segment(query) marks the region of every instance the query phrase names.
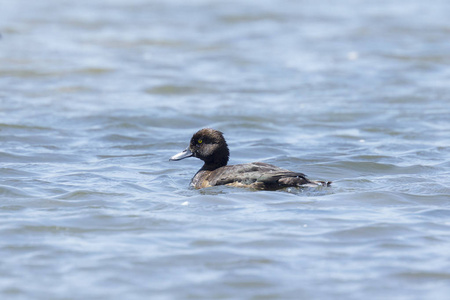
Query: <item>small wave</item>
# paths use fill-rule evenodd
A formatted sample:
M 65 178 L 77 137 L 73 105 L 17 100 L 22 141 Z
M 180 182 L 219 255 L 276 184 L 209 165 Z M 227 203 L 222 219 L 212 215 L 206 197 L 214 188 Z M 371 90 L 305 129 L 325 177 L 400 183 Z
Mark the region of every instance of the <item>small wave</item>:
M 75 190 L 77 191 L 72 191 L 55 197 L 58 199 L 71 200 L 111 200 L 115 198 L 118 198 L 129 197 L 129 194 L 123 193 L 105 192 L 101 192 L 89 190 Z
M 4 185 L 0 185 L 0 195 L 5 197 L 18 198 L 32 198 L 34 197 L 31 193 L 24 191 L 26 190 L 16 188 L 14 187 Z

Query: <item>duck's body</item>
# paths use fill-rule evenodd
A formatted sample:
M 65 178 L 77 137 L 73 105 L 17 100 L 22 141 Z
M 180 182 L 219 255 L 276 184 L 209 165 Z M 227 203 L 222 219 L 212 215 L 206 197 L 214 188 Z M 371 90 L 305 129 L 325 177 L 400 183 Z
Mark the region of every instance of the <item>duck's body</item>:
M 212 171 L 200 169 L 191 181 L 191 185 L 197 189 L 202 188 L 219 185 L 229 185 L 239 187 L 246 187 L 250 188 L 270 190 L 293 186 L 321 185 L 326 183 L 319 183 L 308 180 L 304 174 L 294 172 L 274 166 L 274 165 L 259 162 L 250 163 L 225 166 L 216 169 Z
M 198 189 L 212 186 L 223 185 L 228 185 L 240 187 L 247 187 L 257 189 L 274 190 L 286 187 L 317 186 L 328 186 L 331 182 L 322 182 L 309 180 L 303 173 L 295 172 L 280 168 L 270 164 L 258 162 L 233 165 L 227 165 L 229 154 L 228 147 L 222 133 L 216 130 L 207 128 L 199 131 L 192 137 L 189 147 L 184 151 L 172 157 L 170 160 L 179 160 L 193 156 L 202 159 L 205 163 L 192 179 L 191 184 L 193 187 Z

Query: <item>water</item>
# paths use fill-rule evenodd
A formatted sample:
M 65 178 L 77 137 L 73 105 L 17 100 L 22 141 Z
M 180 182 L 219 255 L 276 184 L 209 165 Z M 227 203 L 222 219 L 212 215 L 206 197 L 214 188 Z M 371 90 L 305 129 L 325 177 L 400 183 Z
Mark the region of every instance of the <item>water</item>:
M 3 1 L 0 6 L 0 162 L 0 258 L 0 294 L 2 299 L 421 299 L 447 299 L 450 292 L 450 187 L 450 86 L 449 2 L 445 1 L 339 1 L 244 1 L 238 2 L 204 1 L 27 1 Z M 192 191 L 188 182 L 202 164 L 194 158 L 170 163 L 168 158 L 186 147 L 192 133 L 205 126 L 223 130 L 231 149 L 231 163 L 262 161 L 308 174 L 311 179 L 334 181 L 332 188 L 256 192 L 238 188 L 218 187 Z

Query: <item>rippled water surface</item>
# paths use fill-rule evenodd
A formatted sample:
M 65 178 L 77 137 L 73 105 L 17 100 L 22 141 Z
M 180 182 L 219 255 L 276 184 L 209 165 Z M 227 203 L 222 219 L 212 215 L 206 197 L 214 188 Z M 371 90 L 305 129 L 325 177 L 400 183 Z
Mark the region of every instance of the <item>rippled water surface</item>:
M 447 299 L 450 294 L 450 48 L 449 1 L 287 1 L 116 1 L 14 1 L 3 1 L 0 10 L 0 258 L 0 299 Z M 192 190 L 188 183 L 202 163 L 194 158 L 172 163 L 167 158 L 185 148 L 192 134 L 202 127 L 213 127 L 224 132 L 231 150 L 231 163 L 261 161 L 308 174 L 311 179 L 334 181 L 331 188 L 288 189 L 274 192 L 222 187 Z

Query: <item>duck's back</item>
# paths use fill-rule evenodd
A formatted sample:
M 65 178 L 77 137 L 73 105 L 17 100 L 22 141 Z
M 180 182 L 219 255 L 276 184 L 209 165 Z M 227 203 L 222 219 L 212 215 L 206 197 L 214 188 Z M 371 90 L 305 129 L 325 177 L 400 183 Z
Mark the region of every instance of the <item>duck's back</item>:
M 212 171 L 206 170 L 201 170 L 193 177 L 191 184 L 196 188 L 201 188 L 219 185 L 230 185 L 242 187 L 248 187 L 258 189 L 277 189 L 290 186 L 321 185 L 327 184 L 308 180 L 303 173 L 294 172 L 277 167 L 273 165 L 259 162 L 254 163 L 240 164 L 221 167 Z

